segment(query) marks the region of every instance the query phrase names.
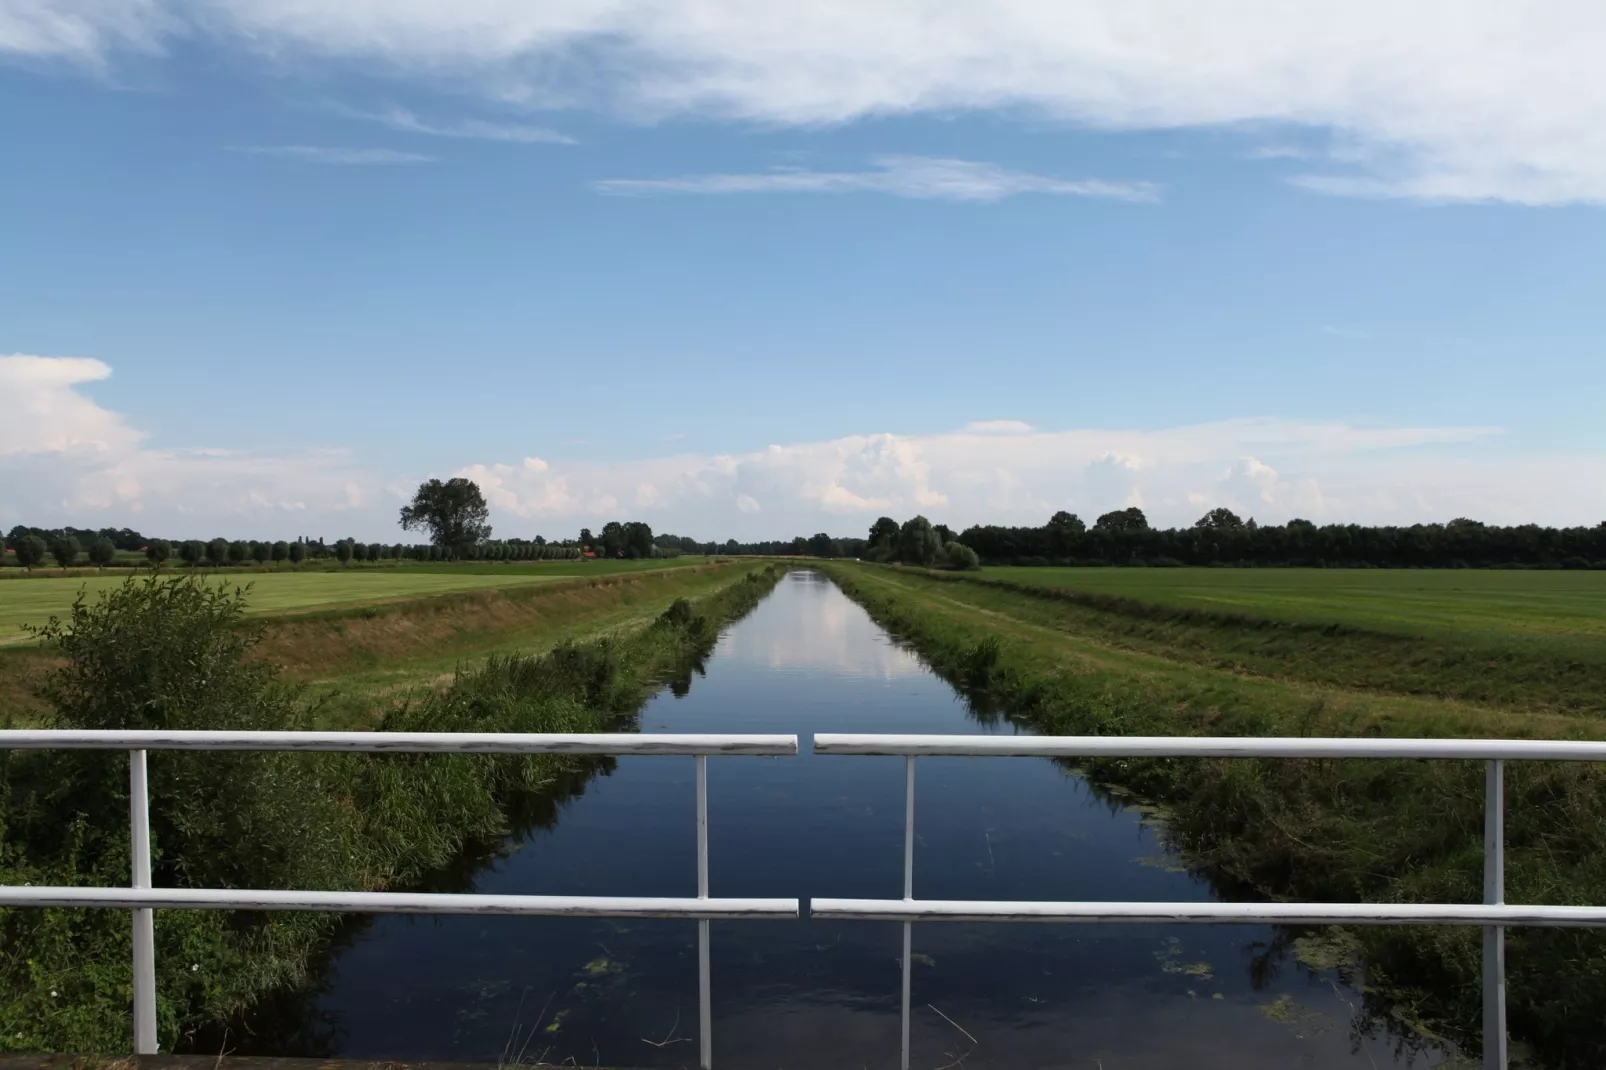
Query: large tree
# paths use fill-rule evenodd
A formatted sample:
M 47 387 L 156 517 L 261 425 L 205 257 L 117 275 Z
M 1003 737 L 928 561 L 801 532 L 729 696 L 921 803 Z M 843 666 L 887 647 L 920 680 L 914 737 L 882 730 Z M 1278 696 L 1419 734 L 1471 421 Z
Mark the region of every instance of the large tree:
M 14 532 L 10 538 L 19 563 L 30 571 L 37 565 L 43 562 L 48 552 L 47 543 L 39 535 L 25 534 L 19 537 Z
M 411 504 L 402 508 L 399 522 L 404 530 L 423 528 L 429 532 L 433 543 L 450 556 L 458 556 L 490 537 L 491 529 L 488 523 L 488 506 L 477 484 L 468 479 L 457 477 L 444 482 L 434 478 L 420 485 Z
M 102 569 L 113 561 L 116 555 L 117 549 L 114 543 L 110 538 L 103 536 L 98 536 L 90 544 L 87 552 L 90 560 Z
M 51 545 L 50 552 L 57 562 L 59 566 L 65 570 L 75 563 L 81 551 L 81 545 L 75 537 L 70 535 L 63 535 L 55 540 Z
M 942 545 L 933 527 L 924 516 L 916 516 L 903 524 L 899 531 L 897 545 L 898 559 L 904 563 L 925 566 L 933 565 L 942 550 Z

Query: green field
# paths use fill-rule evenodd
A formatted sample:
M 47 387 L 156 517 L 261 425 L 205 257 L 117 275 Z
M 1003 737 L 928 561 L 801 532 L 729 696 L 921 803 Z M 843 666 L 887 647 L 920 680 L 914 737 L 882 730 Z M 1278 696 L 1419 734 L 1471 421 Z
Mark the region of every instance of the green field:
M 1606 643 L 1601 642 L 1606 574 L 1581 572 L 1019 568 L 957 573 L 825 561 L 818 566 L 986 713 L 1007 712 L 1039 732 L 1064 735 L 1334 736 L 1606 739 Z M 1105 760 L 1077 763 L 1098 783 L 1164 808 L 1166 837 L 1197 867 L 1240 895 L 1325 902 L 1476 902 L 1482 894 L 1483 766 L 1477 762 Z M 1509 903 L 1606 903 L 1606 767 L 1585 763 L 1510 762 L 1506 769 L 1506 892 Z M 1365 1018 L 1451 1039 L 1475 1054 L 1480 1010 L 1478 934 L 1467 930 L 1365 928 L 1340 935 L 1366 979 Z M 1606 939 L 1515 928 L 1508 932 L 1512 1034 L 1540 1054 L 1535 1066 L 1606 1066 Z
M 982 579 L 1128 598 L 1160 605 L 1247 616 L 1410 633 L 1496 637 L 1566 637 L 1606 641 L 1606 571 L 1473 570 L 1423 570 L 997 567 L 982 570 Z
M 702 558 L 678 558 L 660 561 L 566 562 L 514 564 L 432 564 L 366 569 L 286 571 L 228 571 L 207 575 L 213 583 L 251 586 L 250 613 L 275 614 L 315 609 L 327 609 L 480 589 L 640 571 L 701 562 Z M 42 625 L 53 615 L 65 615 L 80 590 L 91 596 L 123 584 L 131 573 L 116 571 L 98 575 L 59 577 L 39 575 L 0 582 L 0 646 L 30 642 L 23 625 Z

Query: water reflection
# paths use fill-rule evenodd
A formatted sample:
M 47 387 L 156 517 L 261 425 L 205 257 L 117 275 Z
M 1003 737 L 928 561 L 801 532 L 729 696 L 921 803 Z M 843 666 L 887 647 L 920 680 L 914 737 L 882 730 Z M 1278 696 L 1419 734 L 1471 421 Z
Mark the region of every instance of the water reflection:
M 1334 972 L 1265 968 L 1277 955 L 1277 933 L 1256 927 L 926 925 L 915 928 L 914 1066 L 1140 1068 L 1214 1065 L 1269 1070 L 1405 1065 L 1386 1040 L 1350 1035 L 1355 994 Z M 681 921 L 601 922 L 573 919 L 383 918 L 361 932 L 334 958 L 314 1011 L 337 1026 L 328 1053 L 361 1058 L 437 1058 L 639 1066 L 696 1065 L 695 924 Z M 927 759 L 918 768 L 916 893 L 927 898 L 1206 900 L 1211 889 L 1173 864 L 1140 812 L 1111 805 L 1063 767 L 1036 759 Z M 748 618 L 730 630 L 689 692 L 656 697 L 641 714 L 645 730 L 683 732 L 1014 732 L 1008 723 L 979 724 L 951 690 L 820 577 L 796 573 Z M 805 921 L 729 922 L 713 926 L 715 1057 L 721 1067 L 897 1066 L 900 926 Z M 710 762 L 712 888 L 717 895 L 894 897 L 902 893 L 902 759 L 804 755 L 788 759 L 716 758 Z M 624 757 L 546 827 L 536 828 L 471 874 L 474 890 L 492 893 L 687 895 L 696 892 L 691 759 Z M 1443 1061 L 1429 1052 L 1416 1065 Z

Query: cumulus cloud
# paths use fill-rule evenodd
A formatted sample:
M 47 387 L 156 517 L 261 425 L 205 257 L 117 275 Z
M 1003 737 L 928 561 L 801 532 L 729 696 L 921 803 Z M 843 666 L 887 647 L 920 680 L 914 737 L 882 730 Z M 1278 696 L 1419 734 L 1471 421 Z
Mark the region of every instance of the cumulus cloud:
M 1270 523 L 1300 516 L 1319 521 L 1412 522 L 1472 514 L 1493 522 L 1596 523 L 1606 512 L 1606 456 L 1548 458 L 1541 462 L 1500 455 L 1474 461 L 1465 454 L 1498 444 L 1497 430 L 1483 427 L 1371 428 L 1342 423 L 1263 419 L 1225 421 L 1158 430 L 1082 429 L 1046 432 L 1005 421 L 989 421 L 944 434 L 853 436 L 718 456 L 685 455 L 628 462 L 553 464 L 529 475 L 510 466 L 493 472 L 508 526 L 563 530 L 609 518 L 595 498 L 640 503 L 639 515 L 658 529 L 704 537 L 778 537 L 804 532 L 854 533 L 883 513 L 901 519 L 920 512 L 959 528 L 977 522 L 1036 524 L 1061 508 L 1092 518 L 1111 509 L 1139 505 L 1158 523 L 1190 523 L 1209 508 L 1223 506 Z M 552 495 L 558 481 L 586 488 L 593 501 Z M 473 465 L 456 473 L 476 477 L 488 469 Z
M 343 65 L 380 76 L 433 81 L 532 106 L 593 107 L 638 117 L 692 114 L 786 124 L 836 123 L 877 116 L 996 109 L 1114 130 L 1241 126 L 1262 141 L 1269 127 L 1305 127 L 1329 134 L 1344 152 L 1301 179 L 1311 189 L 1343 195 L 1550 203 L 1606 201 L 1606 81 L 1598 58 L 1606 51 L 1606 8 L 1592 0 L 1469 0 L 1454 4 L 1400 4 L 1391 0 L 1241 0 L 1230 8 L 1181 0 L 1001 0 L 989 4 L 856 0 L 764 5 L 743 0 L 460 0 L 446 5 L 357 0 L 328 4 L 238 0 L 0 0 L 0 50 L 91 65 L 109 65 L 121 51 L 154 52 L 179 39 L 209 39 L 280 60 Z
M 838 193 L 873 192 L 914 199 L 989 202 L 1029 193 L 1147 202 L 1158 199 L 1157 187 L 1149 183 L 1094 180 L 1067 180 L 1007 169 L 994 164 L 947 158 L 890 155 L 873 158 L 873 170 L 828 172 L 783 167 L 764 172 L 702 174 L 659 179 L 608 179 L 592 183 L 597 192 L 616 195 L 767 193 Z
M 155 449 L 123 416 L 98 404 L 87 391 L 112 373 L 100 360 L 14 355 L 0 358 L 0 528 L 19 523 L 131 526 L 176 537 L 321 535 L 397 539 L 396 509 L 421 479 L 435 474 L 468 476 L 482 486 L 498 533 L 558 536 L 613 519 L 643 519 L 659 530 L 705 538 L 777 538 L 818 531 L 855 534 L 882 514 L 902 519 L 919 512 L 960 529 L 972 523 L 1038 524 L 1061 508 L 1092 518 L 1109 509 L 1140 505 L 1157 524 L 1186 524 L 1217 505 L 1272 523 L 1298 515 L 1317 521 L 1412 522 L 1468 515 L 1491 522 L 1597 523 L 1606 517 L 1606 455 L 1523 456 L 1509 450 L 1494 427 L 1369 427 L 1334 421 L 1241 419 L 1161 429 L 1035 429 L 1023 422 L 995 419 L 932 435 L 866 434 L 723 454 L 681 454 L 622 461 L 572 461 L 528 455 L 516 461 L 485 460 L 440 472 L 376 472 L 347 450 L 254 454 L 217 448 Z
M 14 354 L 0 357 L 0 498 L 0 528 L 19 523 L 86 526 L 134 526 L 184 537 L 206 534 L 288 536 L 306 532 L 308 524 L 358 524 L 378 530 L 373 518 L 388 512 L 390 494 L 344 450 L 329 450 L 273 455 L 215 449 L 154 449 L 122 416 L 99 405 L 81 388 L 111 375 L 111 369 L 99 360 Z

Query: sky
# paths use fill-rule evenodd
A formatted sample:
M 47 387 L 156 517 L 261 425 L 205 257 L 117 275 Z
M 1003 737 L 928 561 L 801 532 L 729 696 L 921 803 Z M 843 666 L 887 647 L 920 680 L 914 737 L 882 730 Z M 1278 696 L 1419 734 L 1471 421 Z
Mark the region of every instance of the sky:
M 1266 522 L 1606 522 L 1606 65 L 1606 5 L 1582 2 L 1055 0 L 818 0 L 800 5 L 728 0 L 341 0 L 0 0 L 0 525 L 128 526 L 169 537 L 404 539 L 396 515 L 421 479 L 467 475 L 485 490 L 497 536 L 564 538 L 616 518 L 710 540 L 861 534 L 879 517 L 1037 525 L 1062 508 L 1085 517 L 1136 504 L 1158 525 L 1187 524 L 1217 505 Z

